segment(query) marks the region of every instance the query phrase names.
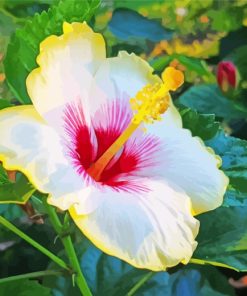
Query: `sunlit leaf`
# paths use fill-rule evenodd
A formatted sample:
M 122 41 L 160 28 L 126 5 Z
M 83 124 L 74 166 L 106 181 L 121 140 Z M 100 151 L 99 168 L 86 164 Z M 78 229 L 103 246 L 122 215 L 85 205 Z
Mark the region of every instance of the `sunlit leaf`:
M 243 13 L 243 9 L 239 9 L 235 7 L 231 7 L 226 9 L 223 8 L 219 10 L 213 9 L 208 11 L 207 13 L 210 18 L 212 21 L 212 29 L 218 31 L 232 31 L 236 30 L 242 26 Z
M 26 202 L 32 195 L 35 191 L 36 189 L 30 184 L 28 180 L 25 176 L 21 174 L 17 179 L 16 182 L 6 182 L 2 184 L 0 184 L 0 204 L 3 203 L 17 203 L 22 204 Z

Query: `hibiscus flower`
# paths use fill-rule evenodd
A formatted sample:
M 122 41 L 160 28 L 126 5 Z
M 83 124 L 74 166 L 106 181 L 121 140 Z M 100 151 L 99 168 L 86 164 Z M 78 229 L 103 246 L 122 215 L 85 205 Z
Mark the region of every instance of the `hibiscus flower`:
M 33 70 L 27 78 L 27 89 L 33 105 L 11 107 L 0 111 L 0 132 L 2 140 L 0 146 L 0 159 L 7 170 L 17 170 L 23 172 L 38 190 L 49 194 L 48 202 L 62 210 L 69 210 L 72 218 L 81 231 L 99 248 L 108 254 L 118 257 L 136 267 L 150 269 L 155 271 L 164 270 L 181 262 L 185 264 L 189 261 L 197 244 L 195 240 L 200 223 L 193 216 L 220 207 L 229 180 L 219 168 L 221 161 L 198 137 L 192 137 L 191 132 L 182 128 L 181 118 L 170 97 L 169 91 L 174 90 L 182 83 L 183 77 L 182 73 L 170 67 L 163 72 L 162 79 L 153 74 L 153 69 L 143 60 L 134 54 L 120 52 L 117 57 L 106 58 L 105 42 L 101 34 L 96 33 L 85 23 L 64 23 L 62 36 L 49 36 L 40 45 L 40 53 L 37 59 L 38 68 Z

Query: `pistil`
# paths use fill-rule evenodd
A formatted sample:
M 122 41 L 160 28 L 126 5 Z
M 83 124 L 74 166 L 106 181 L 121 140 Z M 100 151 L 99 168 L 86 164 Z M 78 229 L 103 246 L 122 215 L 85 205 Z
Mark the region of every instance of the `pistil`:
M 162 75 L 163 83 L 158 83 L 154 85 L 147 85 L 142 89 L 138 92 L 134 98 L 130 99 L 130 103 L 134 112 L 132 120 L 128 126 L 124 131 L 108 149 L 100 156 L 96 162 L 91 165 L 87 172 L 95 181 L 99 181 L 102 173 L 111 160 L 121 148 L 133 134 L 140 125 L 142 123 L 152 123 L 156 120 L 161 120 L 161 114 L 165 113 L 169 106 L 170 97 L 169 96 L 169 90 L 175 91 L 183 82 L 183 73 L 171 67 L 165 69 Z

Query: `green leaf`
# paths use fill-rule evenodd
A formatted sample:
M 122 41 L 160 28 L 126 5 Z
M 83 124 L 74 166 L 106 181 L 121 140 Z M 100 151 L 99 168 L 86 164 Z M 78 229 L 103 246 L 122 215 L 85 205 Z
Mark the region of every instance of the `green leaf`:
M 222 159 L 222 169 L 230 179 L 230 183 L 233 188 L 237 190 L 247 194 L 247 141 L 225 135 L 222 131 L 219 131 L 215 137 L 206 143 L 209 146 L 214 149 L 215 153 L 219 155 Z
M 33 69 L 37 67 L 36 58 L 39 52 L 39 43 L 48 36 L 53 34 L 57 35 L 62 34 L 62 25 L 64 21 L 71 22 L 76 22 L 89 21 L 94 13 L 99 4 L 98 0 L 87 1 L 67 0 L 60 1 L 58 5 L 53 7 L 46 12 L 45 10 L 40 14 L 36 14 L 32 19 L 27 21 L 24 28 L 17 30 L 15 34 L 11 39 L 11 41 L 8 47 L 7 54 L 4 62 L 6 78 L 9 86 L 16 97 L 20 102 L 26 104 L 31 103 L 27 93 L 25 82 L 28 75 Z
M 40 296 L 51 296 L 51 290 L 41 285 L 36 281 L 32 280 L 20 280 L 16 281 L 0 284 L 0 296 L 12 295 L 19 296 L 31 296 L 35 295 Z
M 191 130 L 193 136 L 198 136 L 206 141 L 206 145 L 213 148 L 216 154 L 220 156 L 222 160 L 222 164 L 221 168 L 230 179 L 230 187 L 226 194 L 224 204 L 225 206 L 234 205 L 245 205 L 247 196 L 247 141 L 226 135 L 225 135 L 223 131 L 219 129 L 219 124 L 213 120 L 215 120 L 215 115 L 201 114 L 189 108 L 185 108 L 180 106 L 179 110 L 182 117 L 184 128 Z
M 0 99 L 0 110 L 5 108 L 13 106 L 8 100 Z
M 0 203 L 0 214 L 1 214 L 8 210 L 8 205 L 7 204 L 1 205 Z
M 145 17 L 133 10 L 125 8 L 119 8 L 114 11 L 111 21 L 109 23 L 109 27 L 110 31 L 120 39 L 125 40 L 132 38 L 141 38 L 151 40 L 149 41 L 157 42 L 161 40 L 168 40 L 172 38 L 173 32 L 163 27 L 160 23 L 155 20 L 151 20 Z
M 186 70 L 197 73 L 197 74 L 203 78 L 210 77 L 212 76 L 212 74 L 209 70 L 207 65 L 205 61 L 203 60 L 179 54 L 174 54 L 170 55 L 165 55 L 152 60 L 150 62 L 155 71 L 156 71 L 160 72 L 164 70 L 164 68 L 168 66 L 171 61 L 175 59 L 176 60 L 186 68 Z M 186 74 L 185 77 L 186 79 Z
M 225 58 L 226 60 L 230 60 L 234 62 L 238 69 L 241 74 L 241 76 L 245 77 L 246 80 L 247 78 L 247 68 L 246 70 L 247 64 L 247 45 L 245 45 L 237 48 L 230 54 L 226 57 Z
M 150 276 L 150 271 L 135 268 L 124 262 L 114 257 L 105 254 L 95 247 L 84 237 L 77 246 L 77 254 L 79 255 L 81 267 L 84 273 L 91 290 L 95 296 L 125 296 L 140 281 L 144 278 L 148 278 L 133 295 L 147 295 L 186 296 L 196 295 L 199 296 L 206 296 L 211 295 L 213 296 L 234 295 L 233 288 L 229 287 L 228 283 L 225 277 L 221 274 L 213 266 L 203 266 L 191 265 L 185 266 L 181 265 L 181 269 L 177 271 L 171 269 L 171 273 L 163 272 L 154 272 Z M 44 284 L 52 288 L 55 296 L 62 295 L 78 296 L 80 295 L 77 289 L 72 287 L 72 282 L 60 277 L 56 279 L 45 277 Z
M 202 214 L 196 217 L 200 222 L 200 230 L 197 238 L 198 246 L 193 255 L 193 258 L 201 259 L 205 262 L 216 262 L 228 265 L 237 270 L 242 271 L 247 271 L 247 231 L 246 227 L 247 223 L 247 207 L 222 207 L 210 212 Z
M 227 136 L 220 129 L 213 138 L 210 139 L 210 130 L 217 131 L 217 127 L 213 123 L 213 118 L 197 113 L 189 109 L 180 109 L 184 126 L 192 131 L 193 136 L 200 136 L 203 140 L 207 140 L 206 145 L 211 147 L 222 159 L 222 165 L 221 169 L 230 177 L 230 186 L 225 196 L 223 206 L 213 211 L 205 213 L 196 217 L 200 222 L 200 230 L 197 238 L 198 246 L 192 258 L 199 259 L 206 264 L 220 265 L 242 271 L 247 269 L 247 228 L 246 230 L 247 221 L 247 141 Z M 206 136 L 201 130 L 204 126 L 208 126 Z M 203 124 L 202 120 L 205 120 Z
M 32 196 L 36 189 L 34 188 L 32 184 L 30 184 L 28 180 L 25 176 L 21 174 L 14 183 L 10 181 L 0 185 L 0 204 L 7 203 L 15 203 L 22 204 L 26 203 L 28 199 Z
M 208 140 L 214 137 L 218 131 L 219 127 L 219 123 L 215 121 L 215 115 L 211 114 L 198 114 L 195 110 L 189 109 L 191 108 L 180 107 L 180 114 L 182 118 L 183 123 L 183 127 L 189 129 L 192 133 L 193 136 L 198 136 L 204 140 Z
M 205 61 L 203 60 L 191 57 L 189 57 L 182 55 L 178 55 L 176 56 L 175 56 L 181 64 L 191 71 L 193 71 L 202 76 L 206 76 L 209 75 L 209 70 L 207 66 Z
M 223 206 L 229 207 L 230 206 L 247 206 L 247 194 L 232 188 L 227 190 L 225 195 L 224 197 Z
M 227 120 L 234 119 L 245 118 L 247 115 L 247 111 L 240 110 L 239 106 L 232 100 L 225 97 L 217 86 L 213 84 L 204 84 L 202 85 L 197 85 L 193 86 L 188 90 L 181 95 L 178 101 L 179 103 L 196 110 L 201 113 L 214 114 L 218 117 L 223 118 Z
M 227 56 L 225 55 L 231 54 L 232 51 L 236 48 L 246 45 L 247 32 L 247 28 L 245 27 L 241 27 L 240 29 L 229 33 L 225 37 L 221 39 L 220 46 L 220 50 L 218 58 L 219 59 L 218 61 L 222 60 L 223 58 L 226 59 L 229 57 L 225 58 Z
M 173 56 L 171 55 L 164 55 L 164 56 L 156 58 L 150 61 L 150 63 L 154 70 L 160 73 L 164 70 L 164 68 L 168 66 L 173 59 Z
M 168 284 L 170 296 L 207 296 L 211 296 L 235 295 L 234 290 L 229 284 L 227 280 L 216 268 L 207 266 L 202 266 L 190 265 L 183 268 L 176 273 L 169 276 L 169 280 Z M 151 290 L 153 295 L 159 295 L 159 289 L 155 290 Z M 165 293 L 161 295 L 166 295 Z
M 243 9 L 239 9 L 236 7 L 230 7 L 226 9 L 213 9 L 208 11 L 207 14 L 210 18 L 212 21 L 212 29 L 220 32 L 225 31 L 227 32 L 232 31 L 239 29 L 242 25 L 243 15 Z
M 7 183 L 9 183 L 9 180 L 6 172 L 0 163 L 0 185 Z
M 247 93 L 247 52 L 246 54 L 247 49 L 247 45 L 246 45 L 238 47 L 234 50 L 224 58 L 224 60 L 231 61 L 233 62 L 237 70 L 237 75 L 238 87 L 234 93 L 234 97 L 237 102 L 235 103 L 237 108 L 245 113 L 247 118 L 247 103 L 246 99 Z M 245 34 L 246 36 L 246 31 Z

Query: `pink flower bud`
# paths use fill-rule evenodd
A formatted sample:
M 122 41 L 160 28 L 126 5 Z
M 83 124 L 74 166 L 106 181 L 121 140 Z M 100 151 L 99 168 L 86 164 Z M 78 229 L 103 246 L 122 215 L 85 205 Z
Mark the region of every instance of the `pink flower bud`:
M 217 78 L 218 84 L 221 89 L 223 92 L 227 92 L 231 89 L 235 89 L 237 86 L 237 70 L 235 66 L 232 62 L 228 61 L 223 61 L 218 64 L 217 73 Z

